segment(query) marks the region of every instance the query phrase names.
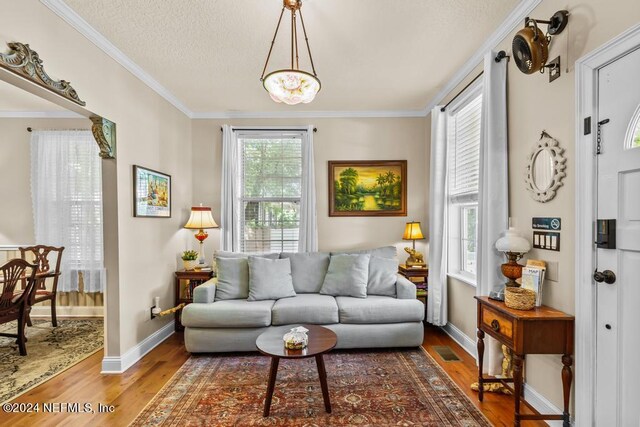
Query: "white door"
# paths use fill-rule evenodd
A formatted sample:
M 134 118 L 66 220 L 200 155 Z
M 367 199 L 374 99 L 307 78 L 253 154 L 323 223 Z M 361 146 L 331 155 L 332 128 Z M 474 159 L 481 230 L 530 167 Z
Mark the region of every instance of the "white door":
M 597 121 L 600 125 L 601 135 L 600 154 L 596 154 L 598 166 L 598 177 L 597 214 L 599 219 L 613 219 L 617 220 L 616 239 L 616 249 L 597 249 L 597 272 L 611 271 L 616 275 L 614 284 L 593 281 L 597 289 L 597 313 L 596 330 L 597 350 L 596 373 L 596 426 L 640 426 L 640 48 L 600 69 L 598 79 L 598 114 Z

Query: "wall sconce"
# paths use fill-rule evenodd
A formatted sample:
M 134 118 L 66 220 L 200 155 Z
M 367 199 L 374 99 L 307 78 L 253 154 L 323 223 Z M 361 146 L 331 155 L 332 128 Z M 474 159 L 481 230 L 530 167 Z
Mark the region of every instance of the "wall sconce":
M 569 12 L 565 10 L 560 10 L 553 15 L 549 20 L 540 20 L 529 18 L 525 18 L 525 27 L 516 33 L 512 43 L 512 49 L 515 62 L 520 71 L 526 74 L 531 74 L 537 71 L 544 73 L 545 68 L 549 68 L 549 81 L 551 82 L 560 76 L 560 56 L 548 62 L 549 46 L 552 37 L 561 33 L 568 23 Z M 541 31 L 537 24 L 548 24 L 547 33 L 543 34 L 542 29 Z

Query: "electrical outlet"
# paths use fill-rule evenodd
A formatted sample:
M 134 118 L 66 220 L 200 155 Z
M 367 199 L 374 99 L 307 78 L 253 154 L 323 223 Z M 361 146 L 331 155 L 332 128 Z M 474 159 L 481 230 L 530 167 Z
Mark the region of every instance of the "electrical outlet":
M 556 261 L 546 261 L 547 267 L 546 275 L 545 276 L 546 280 L 557 282 L 558 282 L 559 268 L 559 263 Z

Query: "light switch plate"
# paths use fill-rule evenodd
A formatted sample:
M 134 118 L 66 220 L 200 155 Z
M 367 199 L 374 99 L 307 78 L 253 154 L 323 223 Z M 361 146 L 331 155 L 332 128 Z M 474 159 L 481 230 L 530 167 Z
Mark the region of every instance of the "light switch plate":
M 559 263 L 555 261 L 546 261 L 547 266 L 547 270 L 545 274 L 545 279 L 551 281 L 558 282 L 559 278 L 558 279 L 559 273 Z

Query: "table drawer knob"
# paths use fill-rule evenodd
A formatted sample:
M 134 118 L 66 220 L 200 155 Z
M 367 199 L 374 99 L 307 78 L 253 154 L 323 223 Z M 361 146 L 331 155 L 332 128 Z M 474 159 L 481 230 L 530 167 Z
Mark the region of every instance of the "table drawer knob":
M 491 322 L 491 327 L 495 332 L 499 332 L 500 326 L 498 320 L 494 319 Z

